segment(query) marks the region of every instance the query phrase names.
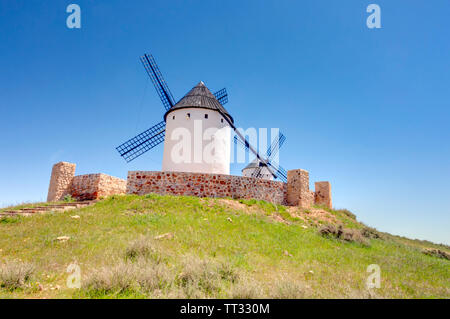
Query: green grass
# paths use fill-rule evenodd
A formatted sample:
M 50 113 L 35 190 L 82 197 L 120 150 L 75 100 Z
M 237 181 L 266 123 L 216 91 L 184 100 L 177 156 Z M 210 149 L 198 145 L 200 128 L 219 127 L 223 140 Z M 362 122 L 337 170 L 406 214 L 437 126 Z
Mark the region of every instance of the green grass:
M 226 200 L 189 197 L 161 196 L 152 194 L 144 196 L 127 195 L 110 197 L 91 206 L 65 212 L 41 214 L 28 217 L 10 217 L 0 220 L 0 264 L 13 260 L 33 264 L 34 271 L 31 281 L 15 290 L 0 288 L 0 298 L 138 298 L 213 297 L 222 298 L 246 296 L 250 297 L 321 298 L 450 298 L 450 261 L 422 254 L 421 248 L 438 246 L 448 251 L 448 247 L 388 235 L 381 239 L 368 239 L 369 246 L 321 236 L 315 227 L 292 215 L 287 207 L 254 200 Z M 67 266 L 75 262 L 80 266 L 83 284 L 102 279 L 104 284 L 85 286 L 81 289 L 66 288 Z M 369 264 L 378 264 L 381 269 L 381 288 L 368 291 L 365 285 L 368 274 L 366 270 Z M 360 224 L 349 212 L 328 210 L 346 228 L 362 229 L 367 226 Z M 240 274 L 237 282 L 218 275 L 226 271 L 221 269 L 229 269 Z M 151 240 L 156 236 L 167 233 L 174 234 L 172 239 Z M 150 250 L 135 241 L 144 239 L 153 243 Z M 164 285 L 155 284 L 152 279 L 159 274 L 164 278 Z M 134 257 L 148 250 L 145 262 Z M 128 278 L 117 277 L 121 269 L 127 269 Z M 211 265 L 212 269 L 204 274 L 204 264 Z M 61 236 L 70 236 L 68 241 L 56 240 Z M 273 219 L 274 215 L 282 217 L 282 222 Z M 71 215 L 79 215 L 80 219 L 72 219 Z M 158 263 L 154 256 L 154 251 L 158 252 Z M 195 278 L 190 281 L 179 278 Z M 113 287 L 103 290 L 97 287 Z M 301 216 L 310 216 L 307 211 Z M 122 285 L 125 289 L 116 288 Z

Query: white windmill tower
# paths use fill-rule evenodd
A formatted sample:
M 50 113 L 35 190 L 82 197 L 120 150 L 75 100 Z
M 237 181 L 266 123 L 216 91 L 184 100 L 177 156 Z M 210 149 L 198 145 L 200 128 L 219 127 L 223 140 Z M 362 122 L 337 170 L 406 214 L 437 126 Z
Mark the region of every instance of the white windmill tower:
M 273 176 L 269 170 L 265 167 L 260 167 L 259 162 L 257 158 L 254 159 L 254 160 L 249 163 L 246 167 L 242 169 L 242 175 L 246 177 L 254 177 L 255 173 L 259 171 L 260 176 L 259 177 L 263 179 L 269 180 L 273 180 Z

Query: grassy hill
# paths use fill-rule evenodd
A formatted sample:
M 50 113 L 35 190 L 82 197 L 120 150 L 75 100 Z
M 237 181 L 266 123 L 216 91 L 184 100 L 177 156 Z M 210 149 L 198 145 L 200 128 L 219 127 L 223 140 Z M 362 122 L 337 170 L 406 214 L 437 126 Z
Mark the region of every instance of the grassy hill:
M 271 204 L 262 201 L 163 196 L 151 194 L 146 196 L 113 196 L 88 207 L 64 212 L 46 213 L 28 217 L 0 217 L 0 298 L 255 298 L 450 298 L 450 261 L 436 253 L 447 254 L 450 247 L 422 241 L 417 241 L 381 233 L 358 222 L 353 214 L 346 210 L 332 210 L 315 207 L 308 210 Z M 371 264 L 379 264 L 381 271 L 381 287 L 368 290 L 366 286 L 367 268 Z M 74 262 L 81 268 L 81 289 L 67 288 L 67 267 Z M 422 249 L 428 249 L 430 255 L 424 254 Z

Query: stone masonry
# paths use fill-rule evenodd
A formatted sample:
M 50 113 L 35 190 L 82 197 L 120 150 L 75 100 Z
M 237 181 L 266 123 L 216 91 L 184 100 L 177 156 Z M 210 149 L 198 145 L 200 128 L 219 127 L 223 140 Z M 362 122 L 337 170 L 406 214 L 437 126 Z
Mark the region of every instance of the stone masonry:
M 309 172 L 301 169 L 288 171 L 287 182 L 287 204 L 291 206 L 310 207 L 314 202 L 314 192 L 309 190 Z
M 329 208 L 332 208 L 331 186 L 330 182 L 326 181 L 321 181 L 323 182 L 315 182 L 315 203 L 319 205 L 324 205 Z
M 116 194 L 125 194 L 126 190 L 126 181 L 122 179 L 115 177 L 110 176 L 105 174 L 100 173 L 98 174 L 91 174 L 76 176 L 74 177 L 71 192 L 71 196 L 79 200 L 91 200 Z
M 50 182 L 49 191 L 47 201 L 61 201 L 67 194 L 78 200 L 92 200 L 115 194 L 125 194 L 126 190 L 126 181 L 122 179 L 99 173 L 100 174 L 91 174 L 75 176 L 75 171 L 76 165 L 71 163 L 61 162 L 54 165 Z
M 149 193 L 195 196 L 202 197 L 229 197 L 238 199 L 255 199 L 264 200 L 278 204 L 285 204 L 286 192 L 286 184 L 281 182 L 238 176 L 219 174 L 168 172 L 134 171 L 128 173 L 127 186 L 127 193 L 143 195 Z
M 237 199 L 256 199 L 284 205 L 297 206 L 307 208 L 314 204 L 324 205 L 332 209 L 331 190 L 330 182 L 315 182 L 315 192 L 309 190 L 309 172 L 301 169 L 288 171 L 287 183 L 256 178 L 219 174 L 147 171 L 129 171 L 127 181 L 101 173 L 75 176 L 75 164 L 61 162 L 54 165 L 49 188 L 48 201 L 59 201 L 69 194 L 74 198 L 80 200 L 91 200 L 116 194 L 136 194 L 141 195 L 150 193 L 207 197 L 229 197 Z
M 53 166 L 51 176 L 47 200 L 49 202 L 58 201 L 62 200 L 65 196 L 70 194 L 71 187 L 75 173 L 76 164 L 65 162 L 59 162 Z

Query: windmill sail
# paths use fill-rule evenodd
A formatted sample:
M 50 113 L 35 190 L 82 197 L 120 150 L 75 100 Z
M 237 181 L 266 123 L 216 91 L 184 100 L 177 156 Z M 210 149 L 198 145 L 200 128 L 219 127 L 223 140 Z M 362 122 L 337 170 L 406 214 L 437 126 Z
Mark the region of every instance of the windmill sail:
M 227 93 L 226 88 L 224 88 L 214 93 L 214 95 L 219 102 L 223 105 L 227 103 L 228 101 L 228 97 Z
M 156 62 L 151 54 L 146 54 L 140 58 L 143 65 L 147 73 L 150 77 L 159 96 L 166 110 L 169 110 L 175 103 L 175 101 L 166 82 L 163 77 Z
M 120 155 L 128 162 L 129 162 L 153 148 L 158 145 L 164 141 L 165 133 L 165 121 L 160 122 L 142 133 L 131 139 L 122 144 L 116 148 Z

